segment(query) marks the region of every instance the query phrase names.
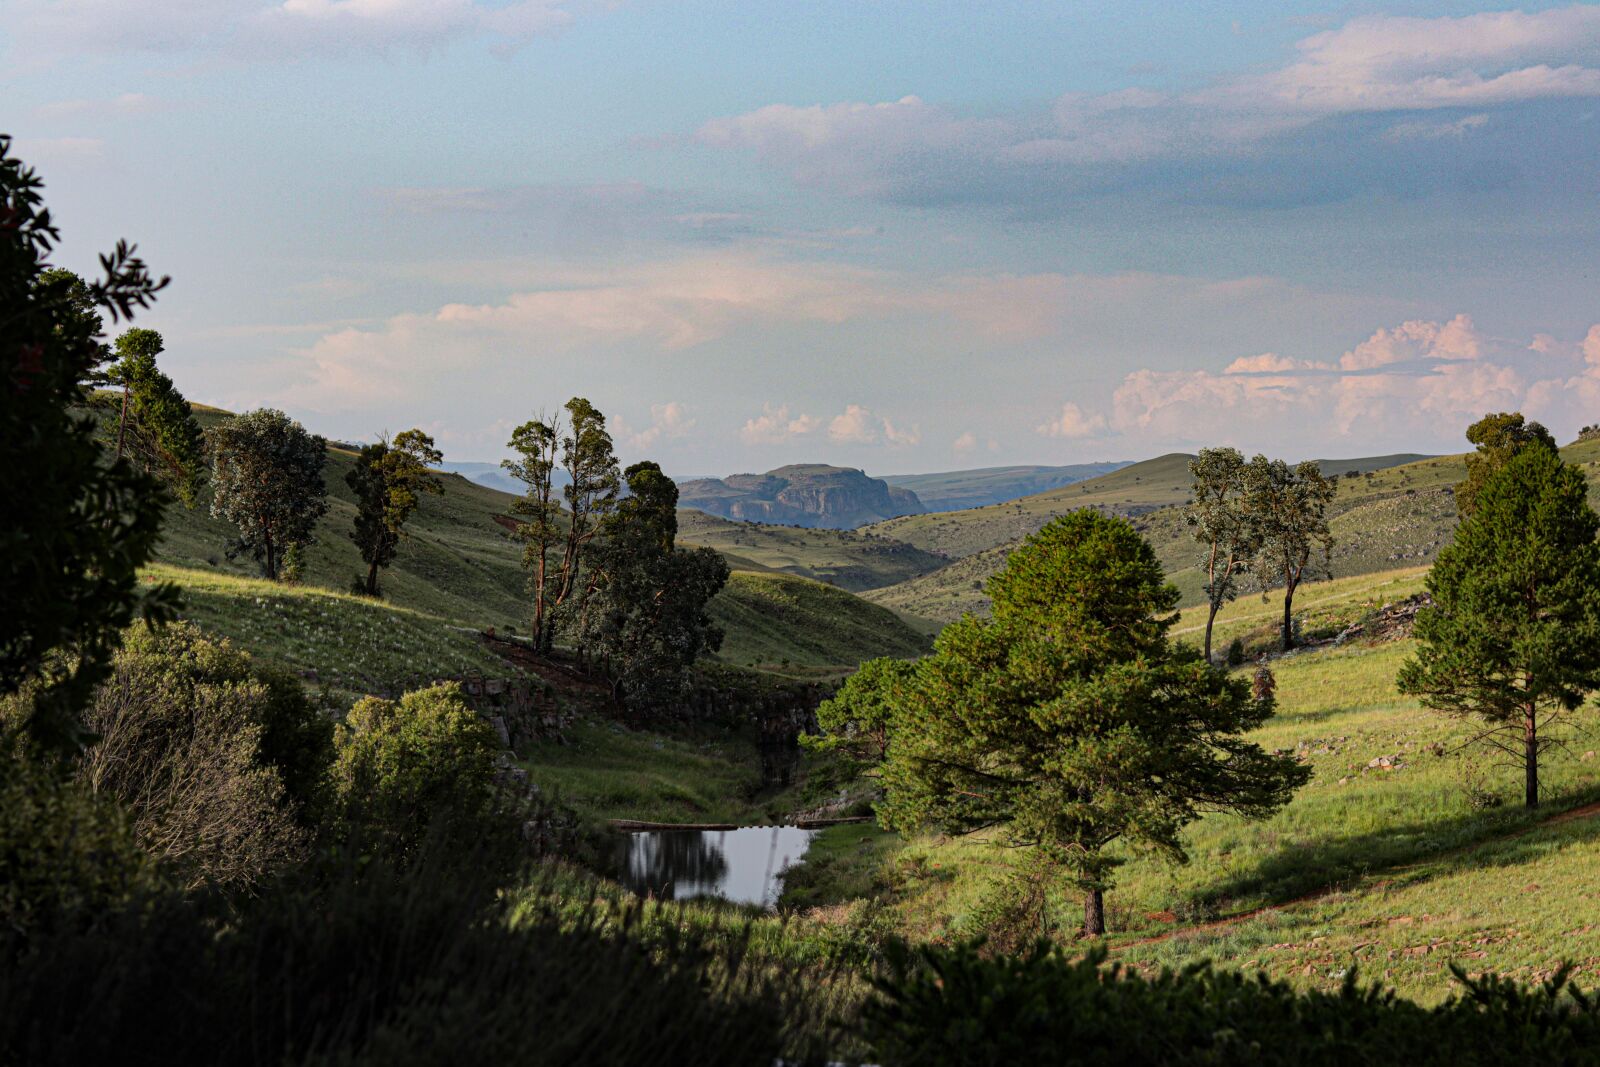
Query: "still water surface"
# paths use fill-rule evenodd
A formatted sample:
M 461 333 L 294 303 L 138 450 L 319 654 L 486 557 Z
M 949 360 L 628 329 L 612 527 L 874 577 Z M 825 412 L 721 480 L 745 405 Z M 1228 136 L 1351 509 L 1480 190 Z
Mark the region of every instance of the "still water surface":
M 773 908 L 781 891 L 781 873 L 801 860 L 816 832 L 786 825 L 709 831 L 643 831 L 623 835 L 623 883 L 636 892 L 661 899 L 684 900 L 699 897 L 720 897 L 735 902 Z

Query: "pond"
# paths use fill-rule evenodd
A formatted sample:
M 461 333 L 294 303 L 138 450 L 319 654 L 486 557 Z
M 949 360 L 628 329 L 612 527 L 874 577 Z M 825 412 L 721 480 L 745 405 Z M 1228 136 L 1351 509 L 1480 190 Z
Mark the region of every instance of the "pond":
M 685 900 L 700 897 L 716 897 L 772 909 L 781 891 L 781 873 L 802 859 L 816 831 L 790 826 L 772 826 L 719 830 L 651 830 L 623 834 L 621 871 L 623 883 L 635 892 L 660 899 Z

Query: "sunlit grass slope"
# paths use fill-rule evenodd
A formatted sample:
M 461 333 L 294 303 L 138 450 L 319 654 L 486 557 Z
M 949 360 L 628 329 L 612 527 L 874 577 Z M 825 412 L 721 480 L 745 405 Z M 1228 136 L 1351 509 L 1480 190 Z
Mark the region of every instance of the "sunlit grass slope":
M 711 615 L 727 632 L 719 658 L 732 664 L 770 669 L 809 668 L 832 672 L 847 670 L 867 659 L 884 656 L 913 657 L 927 651 L 929 639 L 892 612 L 829 585 L 785 574 L 734 572 L 727 587 L 711 605 Z
M 365 569 L 350 535 L 356 504 L 343 476 L 353 467 L 356 453 L 330 444 L 325 475 L 330 511 L 318 524 L 298 587 L 265 586 L 293 599 L 314 595 L 447 625 L 525 630 L 529 609 L 520 547 L 494 519 L 509 512 L 513 497 L 454 475 L 440 475 L 445 491 L 441 496 L 423 496 L 393 565 L 381 573 L 383 599 L 377 603 L 342 595 Z M 729 632 L 724 656 L 732 662 L 846 669 L 873 655 L 914 655 L 925 639 L 893 613 L 863 602 L 849 593 L 786 575 L 774 575 L 772 583 L 738 577 L 713 604 L 713 613 Z M 685 541 L 726 548 L 733 568 L 825 570 L 841 583 L 889 580 L 928 565 L 931 557 L 907 546 L 847 532 L 744 526 L 686 512 Z M 240 641 L 257 641 L 267 634 L 239 629 L 256 614 L 247 601 L 261 594 L 250 582 L 221 582 L 221 578 L 251 579 L 259 572 L 254 560 L 224 556 L 232 528 L 209 515 L 209 490 L 193 510 L 174 504 L 168 511 L 157 562 L 187 570 L 184 584 L 198 589 L 208 576 L 218 579 L 205 587 L 196 620 Z M 426 665 L 434 638 L 419 630 L 410 657 Z M 207 426 L 228 416 L 215 408 L 199 408 L 196 413 Z M 737 541 L 752 541 L 751 553 L 766 562 L 743 559 Z M 320 664 L 302 656 L 293 665 L 309 670 Z M 237 607 L 226 606 L 228 597 L 242 598 Z
M 908 517 L 870 528 L 919 543 L 925 536 L 968 551 L 945 568 L 869 593 L 869 599 L 894 609 L 945 621 L 989 608 L 982 586 L 1026 534 L 1074 504 L 1072 494 L 1083 493 L 1085 502 L 1128 516 L 1152 545 L 1187 606 L 1203 601 L 1203 577 L 1199 564 L 1201 552 L 1180 512 L 1188 493 L 1187 456 L 1162 457 L 1147 478 L 1138 474 L 1143 463 L 1065 489 L 988 509 Z M 1335 577 L 1367 574 L 1431 562 L 1452 536 L 1457 520 L 1453 488 L 1465 475 L 1463 455 L 1424 458 L 1397 466 L 1384 465 L 1410 456 L 1390 456 L 1322 462 L 1328 470 L 1340 473 L 1338 493 L 1329 518 L 1334 541 L 1330 562 Z M 1566 460 L 1582 468 L 1590 481 L 1591 503 L 1600 503 L 1600 442 L 1583 442 L 1561 450 Z M 993 547 L 984 542 L 1005 529 L 1000 511 L 1009 508 L 1015 538 Z M 1147 507 L 1142 504 L 1160 496 L 1158 475 L 1170 477 L 1163 506 Z M 1140 478 L 1131 493 L 1126 483 L 1114 488 L 1113 479 Z M 1246 590 L 1255 588 L 1248 576 L 1242 583 Z
M 1185 834 L 1192 861 L 1182 868 L 1128 852 L 1110 898 L 1114 941 L 1122 958 L 1141 964 L 1213 958 L 1226 964 L 1256 966 L 1299 983 L 1332 987 L 1350 964 L 1423 1000 L 1438 999 L 1451 983 L 1446 963 L 1537 978 L 1565 958 L 1584 965 L 1588 986 L 1600 986 L 1600 930 L 1592 872 L 1600 854 L 1600 818 L 1542 827 L 1539 821 L 1567 807 L 1600 798 L 1600 770 L 1592 711 L 1571 751 L 1550 753 L 1542 775 L 1546 807 L 1531 816 L 1520 809 L 1520 772 L 1459 751 L 1469 727 L 1425 709 L 1394 690 L 1395 672 L 1414 647 L 1410 639 L 1302 653 L 1273 661 L 1280 711 L 1255 737 L 1266 748 L 1296 752 L 1314 768 L 1314 778 L 1279 815 L 1260 823 L 1208 814 Z M 871 828 L 841 827 L 826 831 L 816 870 L 794 878 L 792 903 L 835 904 L 841 888 L 875 897 L 899 929 L 919 937 L 948 938 L 975 933 L 1006 890 L 1002 880 L 1017 854 L 987 841 L 915 838 L 906 842 Z M 1308 589 L 1308 625 L 1330 631 L 1419 587 L 1421 568 Z M 1225 636 L 1253 631 L 1273 608 L 1256 600 L 1229 605 L 1220 632 Z M 1075 894 L 1062 894 L 1052 919 L 1068 936 L 1082 918 Z M 1237 924 L 1135 944 L 1259 907 L 1269 911 Z M 1371 766 L 1381 756 L 1398 765 L 1393 770 Z
M 476 672 L 500 677 L 510 672 L 506 662 L 487 650 L 474 635 L 450 624 L 447 619 L 423 611 L 303 584 L 289 585 L 242 576 L 162 564 L 146 569 L 144 580 L 173 582 L 183 591 L 182 615 L 210 632 L 226 636 L 257 658 L 310 676 L 344 694 L 392 690 L 414 683 Z

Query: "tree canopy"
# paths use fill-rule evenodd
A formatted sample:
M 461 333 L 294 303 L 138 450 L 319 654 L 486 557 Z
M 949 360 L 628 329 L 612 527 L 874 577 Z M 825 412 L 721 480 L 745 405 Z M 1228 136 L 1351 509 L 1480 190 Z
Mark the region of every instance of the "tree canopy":
M 417 428 L 398 433 L 392 441 L 385 439 L 362 447 L 354 466 L 346 475 L 346 482 L 356 496 L 357 513 L 351 535 L 369 569 L 359 588 L 368 596 L 378 596 L 378 571 L 392 563 L 404 534 L 405 524 L 421 502 L 420 494 L 442 494 L 443 486 L 429 471 L 444 459 L 431 437 Z
M 1542 424 L 1528 420 L 1519 412 L 1488 414 L 1470 426 L 1466 433 L 1467 440 L 1476 446 L 1476 451 L 1466 457 L 1467 477 L 1454 488 L 1458 513 L 1464 518 L 1470 515 L 1484 486 L 1493 474 L 1529 445 L 1539 445 L 1554 451 L 1557 447 L 1554 438 Z
M 187 506 L 193 507 L 203 480 L 205 459 L 205 437 L 189 403 L 168 376 L 157 367 L 156 358 L 164 349 L 163 339 L 157 331 L 135 327 L 118 336 L 115 347 L 119 361 L 110 369 L 109 380 L 123 388 L 117 423 L 117 453 L 164 482 Z
M 1331 576 L 1329 560 L 1333 539 L 1326 513 L 1337 493 L 1336 479 L 1324 477 L 1317 463 L 1305 460 L 1293 467 L 1284 462 L 1257 455 L 1250 463 L 1247 509 L 1260 543 L 1254 566 L 1263 587 L 1281 583 L 1285 592 L 1280 630 L 1280 647 L 1286 651 L 1295 646 L 1292 609 L 1294 595 L 1302 582 L 1320 575 Z
M 168 586 L 140 589 L 137 572 L 154 550 L 167 495 L 152 478 L 106 455 L 85 407 L 87 383 L 95 378 L 108 353 L 102 334 L 105 316 L 118 323 L 151 304 L 167 279 L 155 280 L 132 246 L 121 242 L 101 259 L 103 274 L 88 282 L 48 262 L 60 235 L 40 194 L 42 184 L 32 170 L 12 155 L 10 139 L 0 135 L 0 382 L 0 454 L 4 454 L 3 494 L 6 517 L 0 535 L 0 697 L 29 686 L 30 700 L 24 726 L 35 742 L 58 751 L 73 751 L 84 739 L 77 713 L 106 672 L 122 631 L 135 617 L 166 618 L 175 605 L 175 591 Z
M 907 830 L 931 824 L 962 833 L 995 826 L 1014 845 L 1033 847 L 1065 870 L 1086 894 L 1086 929 L 1093 935 L 1104 930 L 1102 895 L 1117 861 L 1104 850 L 1119 838 L 1182 862 L 1187 858 L 1179 831 L 1206 810 L 1222 810 L 1262 817 L 1281 806 L 1310 773 L 1287 757 L 1272 756 L 1238 736 L 1268 719 L 1273 704 L 1252 699 L 1247 682 L 1218 671 L 1193 652 L 1168 642 L 1178 594 L 1166 581 L 1152 548 L 1124 521 L 1082 509 L 1055 520 L 1027 540 L 988 585 L 994 612 L 988 620 L 968 615 L 945 629 L 898 700 L 883 776 L 887 794 L 878 812 L 888 827 Z
M 579 614 L 578 636 L 586 649 L 608 665 L 617 695 L 634 708 L 665 706 L 685 692 L 688 669 L 701 654 L 719 648 L 723 634 L 707 614 L 708 603 L 725 586 L 729 573 L 726 561 L 713 548 L 680 549 L 675 546 L 677 487 L 654 462 L 645 461 L 630 466 L 625 473 L 629 494 L 602 523 L 600 537 L 588 555 L 588 584 Z
M 1203 657 L 1211 659 L 1214 621 L 1222 606 L 1236 596 L 1239 575 L 1249 570 L 1261 546 L 1261 528 L 1250 508 L 1252 468 L 1237 449 L 1223 447 L 1203 449 L 1189 467 L 1193 479 L 1192 498 L 1183 511 L 1184 519 L 1202 547 L 1199 562 L 1206 580 L 1204 586 L 1208 607 L 1203 643 Z
M 312 541 L 314 525 L 327 510 L 326 489 L 322 474 L 326 461 L 326 443 L 279 410 L 259 409 L 228 420 L 212 428 L 208 439 L 213 457 L 213 499 L 210 513 L 235 525 L 239 536 L 228 546 L 229 557 L 248 553 L 260 562 L 264 576 L 275 581 L 289 552 Z
M 1540 755 L 1554 741 L 1550 729 L 1600 685 L 1600 519 L 1587 502 L 1587 484 L 1582 472 L 1563 463 L 1554 448 L 1530 447 L 1510 457 L 1484 481 L 1452 543 L 1442 549 L 1425 582 L 1434 602 L 1418 614 L 1414 632 L 1419 644 L 1415 656 L 1402 667 L 1397 680 L 1400 691 L 1419 696 L 1426 706 L 1481 722 L 1483 738 L 1523 765 L 1525 805 L 1538 805 Z

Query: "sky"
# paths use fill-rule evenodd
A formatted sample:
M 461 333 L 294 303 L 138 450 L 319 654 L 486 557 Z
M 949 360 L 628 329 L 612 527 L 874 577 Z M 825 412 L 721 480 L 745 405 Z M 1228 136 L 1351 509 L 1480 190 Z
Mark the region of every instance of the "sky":
M 1456 3 L 1197 3 L 821 0 L 0 0 L 0 129 L 41 176 L 64 238 L 56 262 L 84 272 L 124 236 L 172 283 L 140 323 L 164 333 L 163 365 L 191 399 L 236 410 L 277 406 L 326 436 L 352 441 L 420 426 L 456 461 L 497 460 L 518 424 L 579 394 L 606 412 L 623 462 L 650 457 L 678 475 L 764 470 L 789 462 L 830 462 L 886 473 L 1135 458 L 1225 444 L 1289 459 L 1464 450 L 1463 429 L 1487 411 L 1523 410 L 1567 441 L 1600 410 L 1600 4 L 1504 7 Z

